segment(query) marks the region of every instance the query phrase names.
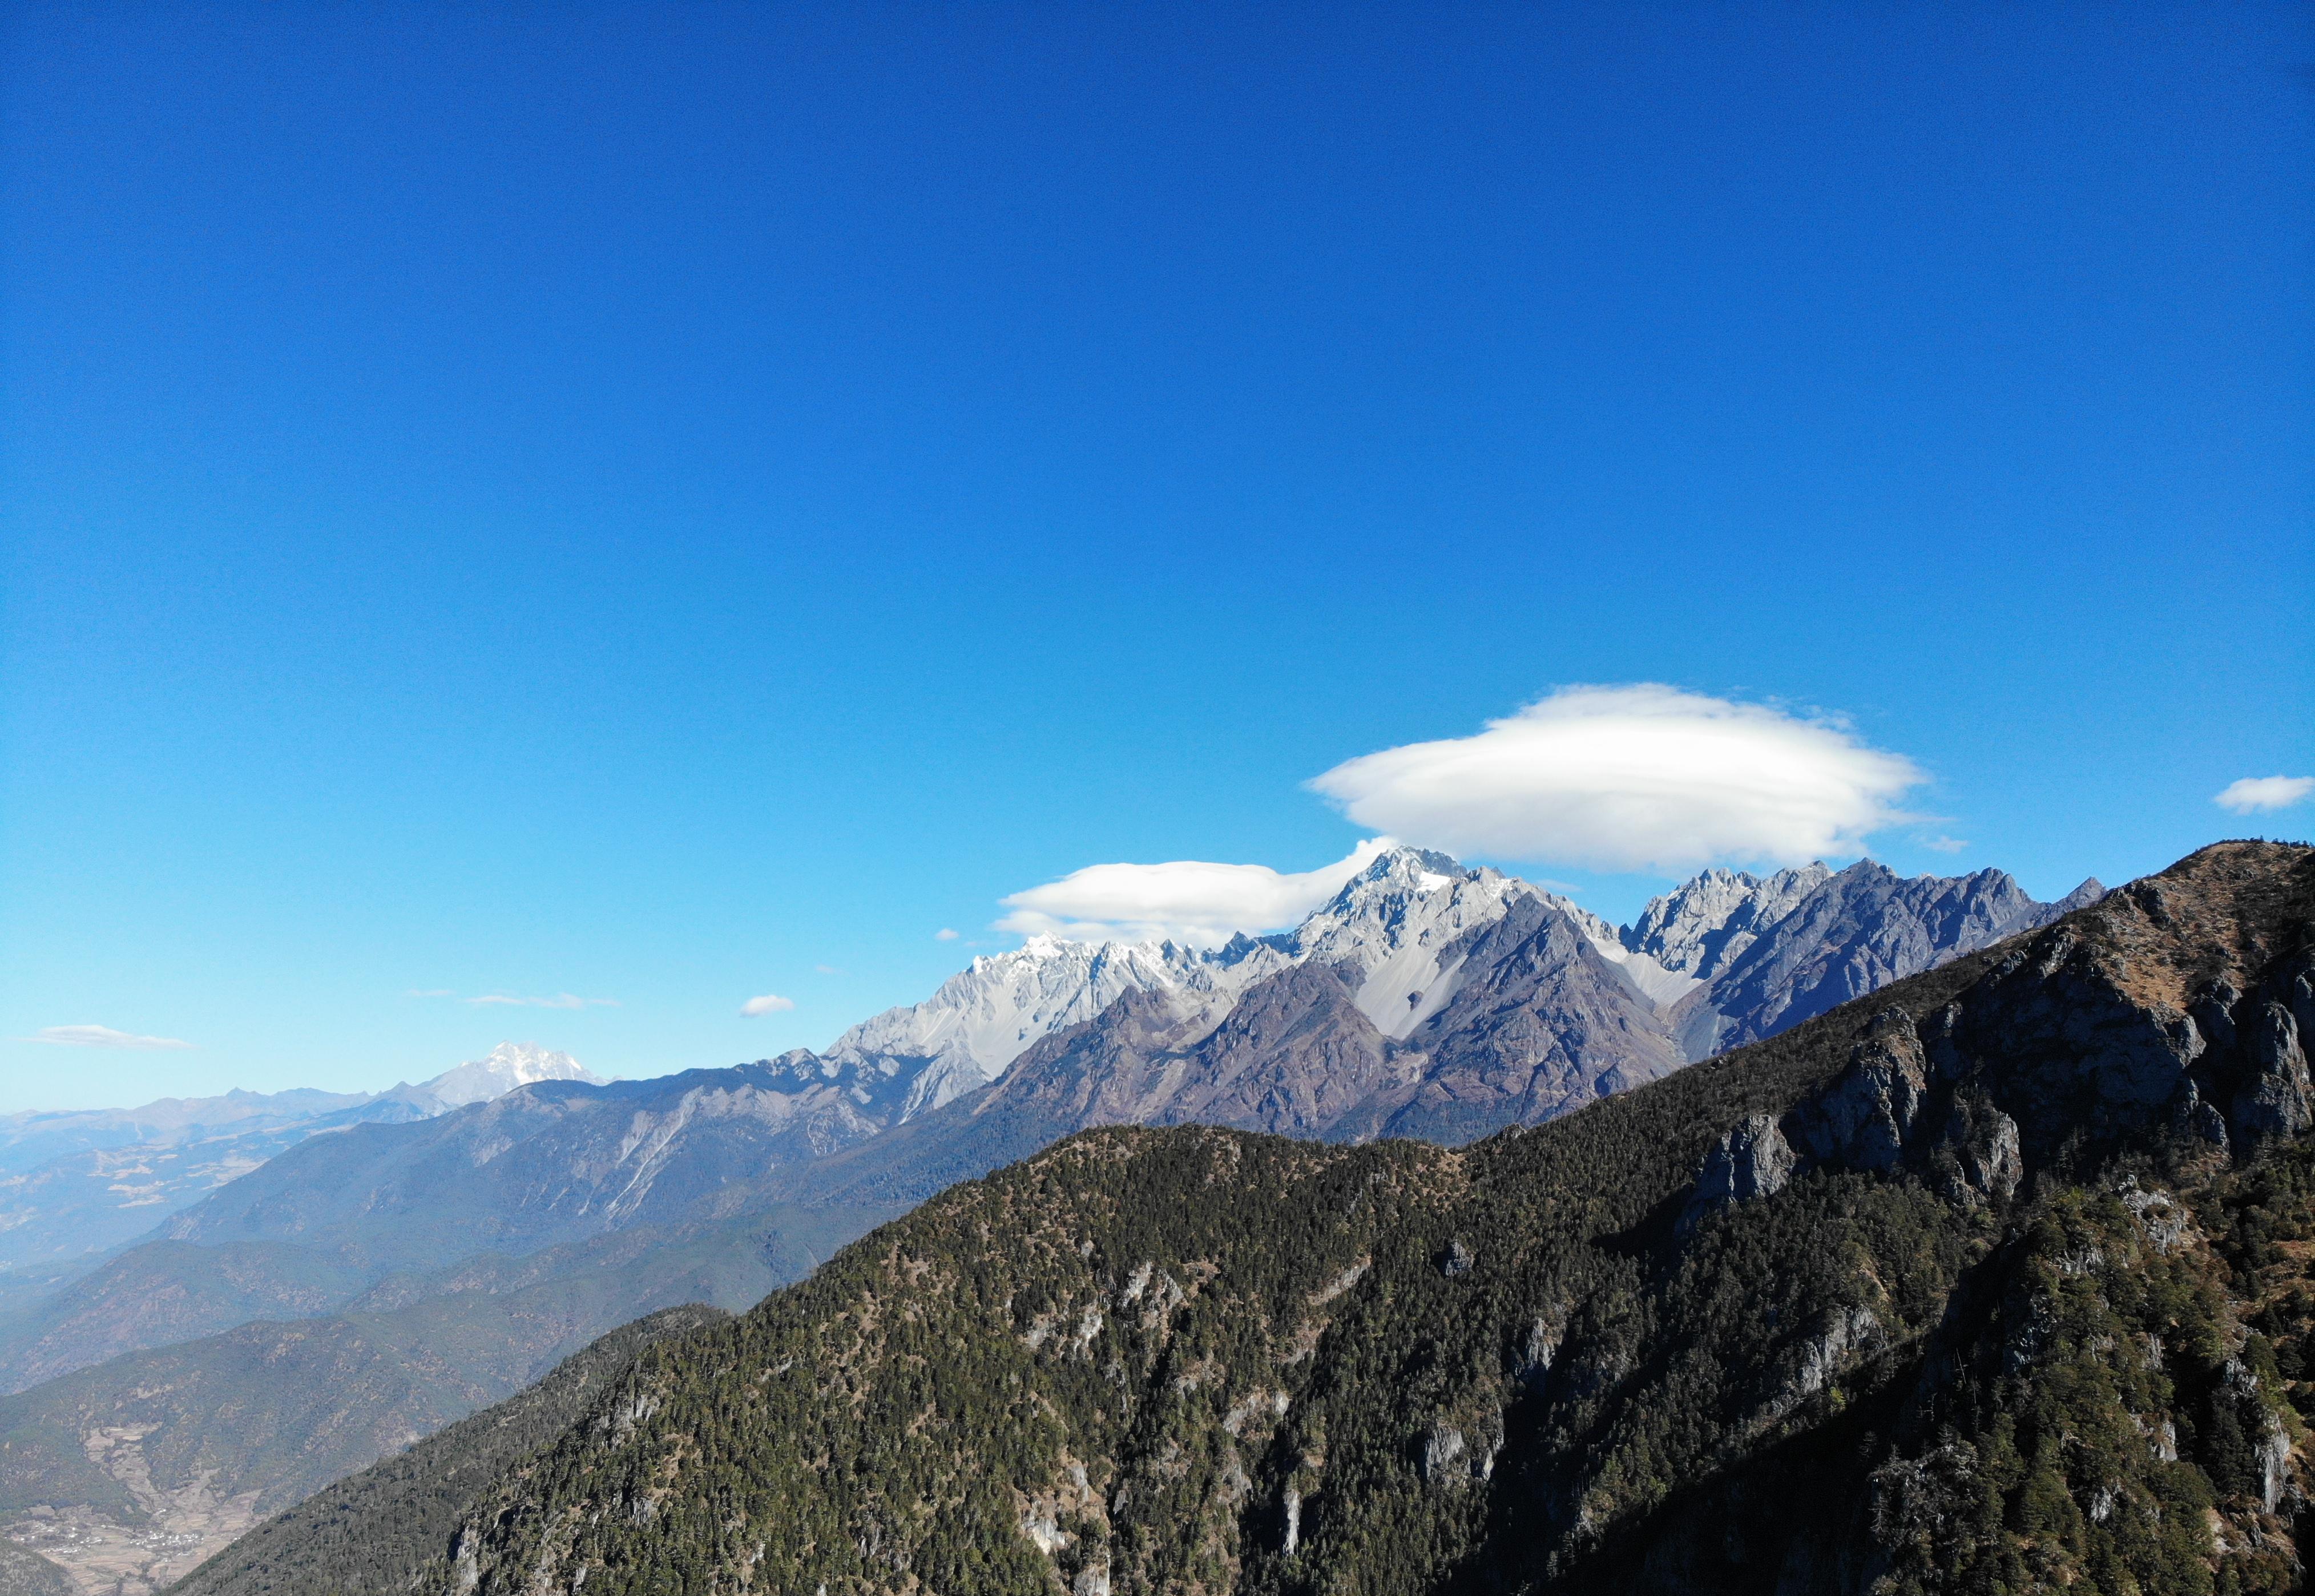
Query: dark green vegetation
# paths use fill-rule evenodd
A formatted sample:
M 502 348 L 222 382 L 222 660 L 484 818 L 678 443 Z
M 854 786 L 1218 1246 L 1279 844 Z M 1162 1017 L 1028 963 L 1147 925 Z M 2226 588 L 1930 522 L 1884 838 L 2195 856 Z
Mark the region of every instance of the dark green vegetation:
M 2306 1484 L 2301 1402 L 2314 1408 L 2315 1095 L 2300 1037 L 2315 1030 L 2315 854 L 2241 843 L 2208 850 L 2044 931 L 1974 954 L 1758 1044 L 1541 1127 L 1455 1150 L 1398 1142 L 1342 1149 L 1208 1129 L 1095 1130 L 925 1205 L 741 1319 L 647 1351 L 554 1445 L 510 1470 L 439 1549 L 422 1590 L 715 1592 L 1498 1590 L 2279 1592 L 2294 1583 Z
M 508 1466 L 530 1455 L 562 1433 L 646 1344 L 724 1318 L 712 1308 L 669 1308 L 608 1334 L 562 1362 L 542 1381 L 322 1492 L 256 1529 L 174 1587 L 183 1596 L 262 1596 L 279 1592 L 400 1590 L 446 1544 L 476 1496 Z

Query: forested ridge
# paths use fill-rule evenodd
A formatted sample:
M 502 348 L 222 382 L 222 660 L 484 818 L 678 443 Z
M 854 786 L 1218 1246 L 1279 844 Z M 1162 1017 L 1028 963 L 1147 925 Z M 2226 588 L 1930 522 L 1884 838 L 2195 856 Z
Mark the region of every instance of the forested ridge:
M 423 1591 L 642 1592 L 1575 1590 L 2281 1592 L 2298 1580 L 2315 1228 L 2315 1101 L 2301 1037 L 2315 1027 L 2315 865 L 2305 847 L 2237 843 L 2207 850 L 2053 927 L 1894 986 L 1796 1030 L 1536 1129 L 1454 1150 L 1406 1142 L 1342 1148 L 1206 1129 L 1093 1130 L 924 1205 L 741 1317 L 649 1349 L 570 1428 L 484 1494 L 420 1576 Z

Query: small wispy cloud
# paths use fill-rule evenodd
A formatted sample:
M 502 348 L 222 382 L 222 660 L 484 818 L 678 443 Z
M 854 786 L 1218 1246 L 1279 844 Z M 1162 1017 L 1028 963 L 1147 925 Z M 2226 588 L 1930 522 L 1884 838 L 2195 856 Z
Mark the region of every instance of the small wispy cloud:
M 935 934 L 936 940 L 945 942 L 950 942 L 957 940 L 961 934 L 953 928 L 943 927 Z
M 1971 845 L 1965 840 L 1940 834 L 1917 838 L 1919 845 L 1934 851 L 1949 854 L 1961 852 Z
M 814 966 L 815 972 L 826 975 L 840 975 L 844 973 L 840 969 L 825 963 L 820 963 Z
M 554 1009 L 574 1010 L 595 1006 L 619 1006 L 618 1000 L 596 998 L 582 998 L 567 992 L 552 997 L 529 997 L 501 994 L 489 994 L 467 998 L 463 1000 L 472 1006 L 521 1006 Z
M 185 1050 L 195 1045 L 182 1039 L 132 1033 L 97 1024 L 45 1026 L 32 1035 L 17 1040 L 55 1045 L 140 1050 Z
M 795 1006 L 792 998 L 774 994 L 766 994 L 751 998 L 742 1004 L 739 1012 L 744 1017 L 758 1017 L 765 1015 L 793 1010 Z
M 2299 804 L 2315 792 L 2315 776 L 2285 776 L 2281 775 L 2267 777 L 2239 779 L 2213 796 L 2213 803 L 2238 814 L 2278 811 Z

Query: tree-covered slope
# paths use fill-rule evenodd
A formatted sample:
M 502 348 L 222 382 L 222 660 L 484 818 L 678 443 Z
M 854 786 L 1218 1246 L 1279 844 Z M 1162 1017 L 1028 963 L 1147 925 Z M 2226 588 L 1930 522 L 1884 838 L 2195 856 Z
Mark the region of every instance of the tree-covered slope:
M 2315 1025 L 2315 857 L 2305 848 L 2242 843 L 2211 849 L 2037 934 L 1974 954 L 1776 1037 L 1533 1130 L 1455 1150 L 1397 1142 L 1342 1149 L 1209 1129 L 1095 1130 L 935 1200 L 739 1320 L 649 1351 L 554 1446 L 511 1471 L 466 1518 L 421 1589 L 611 1592 L 1578 1590 L 2281 1590 L 2295 1577 L 2309 1373 L 2315 1098 L 2300 1036 Z

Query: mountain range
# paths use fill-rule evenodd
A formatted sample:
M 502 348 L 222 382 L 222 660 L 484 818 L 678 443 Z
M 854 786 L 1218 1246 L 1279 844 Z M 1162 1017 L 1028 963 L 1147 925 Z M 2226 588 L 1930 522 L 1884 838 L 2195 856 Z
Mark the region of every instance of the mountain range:
M 1193 1123 L 1087 1129 L 933 1197 L 747 1313 L 657 1339 L 590 1388 L 554 1440 L 450 1479 L 446 1450 L 410 1467 L 441 1484 L 421 1512 L 388 1464 L 346 1482 L 343 1514 L 291 1514 L 196 1573 L 187 1592 L 497 1592 L 1318 1591 L 1903 1593 L 2010 1590 L 2277 1592 L 2298 1589 L 2315 1509 L 2307 1416 L 2315 1406 L 2315 848 L 2222 844 L 2075 911 L 1832 1003 L 1826 995 L 1917 944 L 1872 930 L 1838 956 L 1761 953 L 1800 903 L 1686 991 L 1651 998 L 1656 1048 L 1684 1003 L 1773 1034 L 1570 1107 L 1553 1076 L 1494 1095 L 1501 1131 L 1434 1140 L 1372 1136 L 1345 1113 L 1394 1116 L 1393 1047 L 1420 1055 L 1406 1078 L 1455 1087 L 1424 1018 L 1392 1038 L 1358 1001 L 1388 957 L 1299 958 L 1248 983 L 1203 1034 L 1205 994 L 1149 984 L 1024 1048 L 999 1079 L 913 1114 L 825 1164 L 992 1102 L 1015 1081 L 1076 1079 L 1110 1109 L 1193 1101 L 1304 1119 L 1333 1141 Z M 1588 984 L 1629 963 L 1566 942 L 1564 913 L 1515 907 L 1438 942 L 1408 1008 L 1512 1020 L 1484 995 L 1531 989 L 1590 1024 Z M 1362 1018 L 1381 1045 L 1342 1055 L 1349 1110 L 1240 1076 L 1192 1083 L 1195 1061 L 1312 1057 L 1297 1026 L 1356 1037 Z M 1922 923 L 1965 936 L 2000 899 L 1982 888 L 1876 896 L 1867 877 L 1804 925 L 1853 925 L 1847 905 L 1901 902 Z M 1716 968 L 1712 927 L 1651 950 L 1619 944 L 1675 974 Z M 1441 973 L 1477 964 L 1433 1006 Z
M 1867 860 L 1836 873 L 1821 864 L 1761 878 L 1716 870 L 1653 902 L 1632 927 L 1619 929 L 1552 892 L 1432 852 L 1390 848 L 1288 935 L 1237 938 L 1220 949 L 1089 947 L 1040 938 L 1012 953 L 980 959 L 922 1005 L 888 1012 L 845 1034 L 822 1056 L 794 1052 L 771 1063 L 803 1090 L 835 1087 L 877 1132 L 782 1184 L 796 1198 L 912 1201 L 1096 1123 L 1202 1123 L 1343 1141 L 1405 1135 L 1452 1144 L 1557 1115 L 1601 1095 L 1662 1077 L 1723 1046 L 1761 1038 L 1937 963 L 2042 926 L 2103 895 L 2093 880 L 2054 904 L 2033 900 L 2004 873 L 1904 879 Z
M 1698 877 L 1621 929 L 1530 883 L 1432 853 L 1391 847 L 1292 932 L 1205 949 L 1033 940 L 1016 952 L 977 960 L 927 999 L 858 1024 L 825 1051 L 643 1081 L 600 1082 L 512 1047 L 417 1087 L 349 1101 L 184 1106 L 111 1125 L 26 1124 L 22 1136 L 112 1135 L 147 1164 L 173 1150 L 280 1139 L 262 1163 L 205 1190 L 189 1172 L 146 1211 L 163 1221 L 134 1246 L 81 1261 L 72 1275 L 0 1318 L 0 1529 L 80 1579 L 150 1590 L 265 1513 L 379 1454 L 528 1383 L 561 1357 L 630 1318 L 689 1299 L 738 1311 L 893 1213 L 1093 1125 L 1207 1123 L 1343 1143 L 1414 1136 L 1452 1147 L 1671 1075 L 1719 1046 L 1776 1033 L 1860 995 L 2044 924 L 2100 894 L 2095 882 L 2057 904 L 2036 903 L 2003 873 L 1903 880 L 1876 864 Z M 302 1449 L 221 1444 L 217 1433 L 304 1434 L 320 1428 L 335 1440 Z
M 127 1110 L 26 1112 L 0 1116 L 0 1308 L 55 1282 L 86 1261 L 150 1231 L 160 1219 L 236 1179 L 307 1137 L 365 1123 L 402 1123 L 430 1117 L 543 1080 L 602 1081 L 568 1056 L 532 1044 L 510 1042 L 419 1085 L 403 1083 L 378 1094 L 339 1094 L 304 1088 L 266 1095 L 238 1091 L 210 1098 L 165 1099 Z

